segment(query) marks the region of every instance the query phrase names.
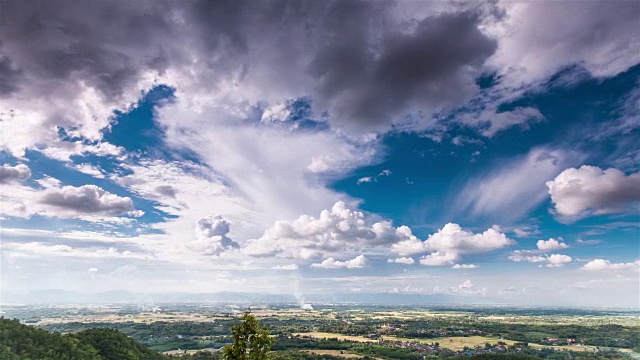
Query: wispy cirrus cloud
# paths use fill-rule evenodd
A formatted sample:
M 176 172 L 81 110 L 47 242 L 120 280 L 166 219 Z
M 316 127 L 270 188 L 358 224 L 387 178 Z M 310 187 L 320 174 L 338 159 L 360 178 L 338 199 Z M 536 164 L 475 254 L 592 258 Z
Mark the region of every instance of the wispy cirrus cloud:
M 467 182 L 456 195 L 455 211 L 459 214 L 469 212 L 472 216 L 493 219 L 500 219 L 502 223 L 508 224 L 523 217 L 533 209 L 541 204 L 548 196 L 545 186 L 546 182 L 561 172 L 567 165 L 579 162 L 583 155 L 568 151 L 543 147 L 538 147 L 531 150 L 525 155 L 503 161 L 498 163 L 482 175 Z

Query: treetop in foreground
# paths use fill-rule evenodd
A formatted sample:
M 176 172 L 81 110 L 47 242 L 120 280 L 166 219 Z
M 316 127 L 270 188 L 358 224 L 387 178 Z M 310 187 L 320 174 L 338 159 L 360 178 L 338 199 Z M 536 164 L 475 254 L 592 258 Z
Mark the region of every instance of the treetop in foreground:
M 227 346 L 223 349 L 223 357 L 227 360 L 265 360 L 270 359 L 270 350 L 275 341 L 271 336 L 266 327 L 261 327 L 255 317 L 248 310 L 242 317 L 241 321 L 231 328 L 233 343 Z

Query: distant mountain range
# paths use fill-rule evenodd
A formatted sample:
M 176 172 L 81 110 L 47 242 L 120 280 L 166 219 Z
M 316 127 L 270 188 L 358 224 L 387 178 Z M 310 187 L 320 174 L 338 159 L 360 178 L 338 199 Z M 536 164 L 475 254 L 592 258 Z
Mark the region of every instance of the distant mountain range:
M 168 302 L 173 303 L 199 303 L 256 305 L 269 304 L 280 304 L 303 305 L 302 301 L 292 294 L 277 294 L 232 292 L 204 293 L 137 293 L 125 291 L 112 291 L 97 293 L 86 293 L 55 289 L 20 292 L 3 293 L 0 299 L 0 304 L 95 304 L 118 303 L 140 303 L 144 304 Z M 339 293 L 335 294 L 305 294 L 305 303 L 314 304 L 326 304 L 330 303 L 345 304 L 413 305 L 448 304 L 497 304 L 501 302 L 494 299 L 486 299 L 482 301 L 475 297 L 472 302 L 468 297 L 438 294 L 433 295 L 386 293 Z

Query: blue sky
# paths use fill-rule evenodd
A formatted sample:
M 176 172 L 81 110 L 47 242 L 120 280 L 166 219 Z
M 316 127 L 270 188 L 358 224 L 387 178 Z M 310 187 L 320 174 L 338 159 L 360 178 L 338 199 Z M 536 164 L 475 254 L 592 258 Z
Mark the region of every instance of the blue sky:
M 462 4 L 441 2 L 204 3 L 110 4 L 72 11 L 73 2 L 57 1 L 42 5 L 11 3 L 11 21 L 0 26 L 0 151 L 2 291 L 4 299 L 33 290 L 58 289 L 78 291 L 187 292 L 248 291 L 297 294 L 334 293 L 399 293 L 454 296 L 468 303 L 491 301 L 527 305 L 638 307 L 640 256 L 640 44 L 636 28 L 640 12 L 639 3 L 620 1 L 611 6 L 595 2 Z M 380 30 L 371 22 L 389 24 Z

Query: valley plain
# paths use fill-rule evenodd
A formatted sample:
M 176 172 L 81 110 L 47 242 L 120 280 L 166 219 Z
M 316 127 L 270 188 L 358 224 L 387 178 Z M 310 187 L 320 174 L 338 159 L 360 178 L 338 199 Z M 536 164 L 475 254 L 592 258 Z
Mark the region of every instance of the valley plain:
M 230 329 L 242 313 L 248 310 L 267 328 L 276 340 L 273 350 L 276 358 L 330 359 L 337 358 L 420 359 L 427 357 L 440 358 L 485 354 L 502 355 L 529 355 L 541 358 L 637 358 L 640 351 L 640 312 L 627 310 L 540 309 L 503 307 L 389 306 L 342 304 L 314 304 L 304 311 L 294 304 L 240 306 L 236 305 L 193 303 L 164 303 L 147 306 L 130 304 L 59 306 L 3 306 L 3 317 L 16 318 L 23 323 L 53 332 L 72 333 L 92 328 L 112 328 L 120 331 L 152 349 L 173 356 L 207 356 L 205 358 L 218 358 L 220 349 L 230 342 Z

